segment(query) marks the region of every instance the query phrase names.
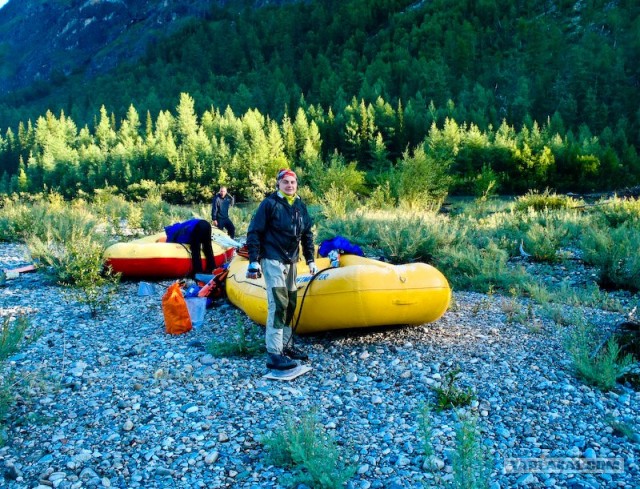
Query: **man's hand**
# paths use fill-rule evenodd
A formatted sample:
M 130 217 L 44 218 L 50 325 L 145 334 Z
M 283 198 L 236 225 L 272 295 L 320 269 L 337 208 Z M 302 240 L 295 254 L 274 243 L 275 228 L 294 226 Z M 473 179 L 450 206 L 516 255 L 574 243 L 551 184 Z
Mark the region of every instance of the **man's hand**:
M 308 263 L 309 269 L 309 271 L 311 275 L 315 275 L 317 274 L 319 270 L 317 266 L 314 261 L 312 261 Z
M 213 225 L 217 227 L 218 225 L 218 221 L 216 220 L 214 220 L 212 221 Z
M 261 278 L 262 275 L 261 270 L 260 264 L 257 262 L 251 262 L 249 265 L 248 270 L 247 268 L 246 278 L 255 280 Z

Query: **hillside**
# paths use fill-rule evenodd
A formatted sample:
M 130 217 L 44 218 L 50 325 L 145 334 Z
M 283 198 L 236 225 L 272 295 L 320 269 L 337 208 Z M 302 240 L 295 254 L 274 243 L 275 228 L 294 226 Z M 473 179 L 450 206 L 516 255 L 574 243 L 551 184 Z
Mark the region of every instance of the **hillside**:
M 48 111 L 71 120 L 75 127 L 96 126 L 103 104 L 114 129 L 127 117 L 131 107 L 151 124 L 162 111 L 175 110 L 184 92 L 193 97 L 196 118 L 230 109 L 237 115 L 256 109 L 265 120 L 286 123 L 304 109 L 305 125 L 312 120 L 317 126 L 316 150 L 321 147 L 323 160 L 336 151 L 365 171 L 389 169 L 407 149 L 422 144 L 435 123 L 440 129 L 450 119 L 472 137 L 475 130 L 495 140 L 497 148 L 481 156 L 473 152 L 479 145 L 471 142 L 468 154 L 460 156 L 454 143 L 455 167 L 464 185 L 476 176 L 484 165 L 504 174 L 534 172 L 540 160 L 545 178 L 512 182 L 507 190 L 521 191 L 539 185 L 574 190 L 611 189 L 640 182 L 640 111 L 640 41 L 636 33 L 640 24 L 640 3 L 622 0 L 611 2 L 512 2 L 500 0 L 477 2 L 389 0 L 333 0 L 301 2 L 189 2 L 190 6 L 179 9 L 180 2 L 129 2 L 138 8 L 140 21 L 131 24 L 131 9 L 122 10 L 121 2 L 28 2 L 40 14 L 53 5 L 70 5 L 67 23 L 43 16 L 31 18 L 30 25 L 56 24 L 49 29 L 37 28 L 39 38 L 22 39 L 21 46 L 52 46 L 46 59 L 63 60 L 47 80 L 34 61 L 19 66 L 30 66 L 29 77 L 3 63 L 6 79 L 21 87 L 0 98 L 0 135 L 10 126 L 15 134 Z M 13 144 L 9 136 L 5 156 L 0 145 L 0 169 L 7 169 L 7 182 L 19 166 L 18 152 L 26 165 L 29 155 L 24 142 Z M 14 22 L 24 21 L 13 1 L 0 12 L 6 35 L 10 11 Z M 306 166 L 299 158 L 306 136 L 297 132 L 296 155 L 288 164 Z M 96 42 L 98 18 L 116 23 Z M 500 144 L 522 130 L 521 147 Z M 555 172 L 544 169 L 554 165 L 563 180 L 556 184 Z M 66 25 L 89 26 L 85 29 L 66 29 Z M 30 79 L 39 80 L 31 86 L 19 85 Z M 169 28 L 158 19 L 173 19 Z
M 61 83 L 65 77 L 75 73 L 90 75 L 108 72 L 124 61 L 135 59 L 145 52 L 148 45 L 170 34 L 192 18 L 205 18 L 212 2 L 179 0 L 164 2 L 139 0 L 127 1 L 86 1 L 13 1 L 0 11 L 0 47 L 1 59 L 0 86 L 3 94 L 18 89 L 27 88 L 36 81 L 41 85 Z
M 13 1 L 0 10 L 0 95 L 32 87 L 35 82 L 39 90 L 46 91 L 48 84 L 63 85 L 66 77 L 73 74 L 82 74 L 85 79 L 117 69 L 122 63 L 135 61 L 143 55 L 150 46 L 171 35 L 191 21 L 198 20 L 210 21 L 213 7 L 236 3 L 231 0 L 183 0 L 161 1 L 137 0 L 98 0 L 48 1 L 38 0 L 29 2 Z M 251 3 L 257 6 L 283 3 L 258 0 Z

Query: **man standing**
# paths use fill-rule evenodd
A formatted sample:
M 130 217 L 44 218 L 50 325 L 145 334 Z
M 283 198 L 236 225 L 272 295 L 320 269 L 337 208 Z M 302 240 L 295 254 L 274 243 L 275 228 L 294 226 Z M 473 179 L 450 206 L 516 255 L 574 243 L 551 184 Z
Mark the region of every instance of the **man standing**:
M 314 248 L 312 228 L 313 223 L 305 205 L 297 193 L 298 184 L 296 174 L 290 169 L 281 169 L 277 177 L 277 191 L 268 196 L 262 201 L 252 219 L 248 229 L 246 242 L 249 253 L 250 264 L 247 273 L 247 278 L 255 279 L 264 273 L 267 294 L 268 310 L 265 341 L 268 355 L 267 368 L 281 370 L 287 370 L 298 365 L 294 360 L 308 360 L 308 355 L 294 347 L 291 341 L 292 332 L 291 323 L 297 302 L 296 265 L 298 261 L 300 244 L 311 274 L 316 274 L 318 269 L 314 261 Z
M 233 239 L 235 238 L 235 227 L 229 216 L 229 208 L 235 204 L 234 197 L 227 193 L 227 186 L 221 186 L 218 193 L 215 196 L 212 203 L 212 224 L 221 230 L 226 230 L 230 237 Z

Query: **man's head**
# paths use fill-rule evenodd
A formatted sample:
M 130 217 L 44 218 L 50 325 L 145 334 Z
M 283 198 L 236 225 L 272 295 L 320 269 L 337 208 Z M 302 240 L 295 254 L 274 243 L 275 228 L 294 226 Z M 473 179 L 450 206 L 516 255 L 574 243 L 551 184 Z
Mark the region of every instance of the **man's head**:
M 227 187 L 225 186 L 221 186 L 219 190 L 219 194 L 224 198 L 226 196 L 227 192 Z
M 277 181 L 278 190 L 279 190 L 286 195 L 291 196 L 296 194 L 297 188 L 297 178 L 296 173 L 289 169 L 282 169 L 278 172 Z

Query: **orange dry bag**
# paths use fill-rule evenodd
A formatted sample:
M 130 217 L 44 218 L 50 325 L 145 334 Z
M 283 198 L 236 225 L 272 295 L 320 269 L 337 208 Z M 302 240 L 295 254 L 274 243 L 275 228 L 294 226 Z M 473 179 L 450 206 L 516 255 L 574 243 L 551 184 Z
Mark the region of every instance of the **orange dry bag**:
M 165 323 L 165 329 L 166 333 L 175 335 L 185 333 L 192 329 L 192 325 L 187 306 L 180 287 L 180 283 L 177 281 L 168 288 L 162 299 L 162 306 Z

